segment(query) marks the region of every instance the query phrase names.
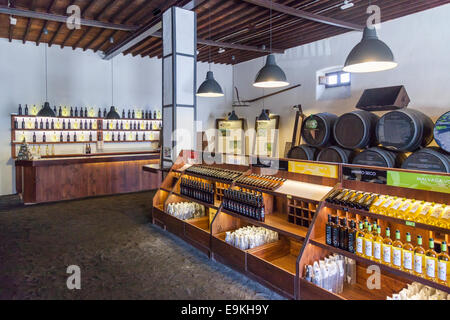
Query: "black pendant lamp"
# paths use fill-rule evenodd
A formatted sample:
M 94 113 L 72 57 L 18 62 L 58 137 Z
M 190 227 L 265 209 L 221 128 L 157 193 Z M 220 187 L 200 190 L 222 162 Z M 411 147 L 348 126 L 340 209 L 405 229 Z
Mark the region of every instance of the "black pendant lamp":
M 37 116 L 40 117 L 54 117 L 56 116 L 53 110 L 52 110 L 48 101 L 48 63 L 47 48 L 47 44 L 45 44 L 45 76 L 46 102 L 44 103 L 44 107 L 38 112 Z
M 207 72 L 205 81 L 201 84 L 197 91 L 197 96 L 204 97 L 220 97 L 224 96 L 223 90 L 222 89 L 220 85 L 214 78 L 213 72 L 211 70 L 211 46 L 209 46 L 209 71 Z M 211 14 L 210 5 L 209 8 L 209 37 L 211 40 L 211 21 L 210 23 Z
M 112 88 L 111 86 L 112 92 L 111 90 L 112 96 L 112 105 L 110 108 L 110 110 L 106 116 L 106 119 L 121 119 L 120 115 L 117 112 L 115 107 L 114 106 L 114 75 L 113 58 L 111 61 L 111 80 Z
M 259 121 L 269 121 L 271 120 L 269 114 L 269 110 L 267 109 L 263 109 L 260 115 L 257 119 Z
M 347 58 L 344 66 L 343 71 L 353 73 L 361 73 L 383 71 L 395 68 L 398 64 L 394 60 L 394 56 L 390 48 L 385 43 L 378 39 L 375 27 L 370 28 L 364 27 L 363 36 L 361 42 L 359 43 L 352 49 Z
M 228 121 L 238 121 L 239 119 L 239 118 L 235 112 L 234 110 L 233 110 L 228 117 Z
M 276 63 L 275 57 L 273 54 L 269 54 L 267 57 L 265 66 L 259 71 L 254 81 L 253 86 L 261 88 L 277 88 L 284 87 L 290 85 L 284 72 Z M 272 49 L 272 2 L 271 0 L 270 13 L 270 28 L 269 32 L 270 36 L 270 52 Z

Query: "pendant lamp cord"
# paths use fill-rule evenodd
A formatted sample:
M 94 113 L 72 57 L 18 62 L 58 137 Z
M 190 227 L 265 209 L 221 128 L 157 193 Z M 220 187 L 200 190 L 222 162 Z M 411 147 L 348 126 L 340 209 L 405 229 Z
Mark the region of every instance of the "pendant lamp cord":
M 272 51 L 272 0 L 271 0 L 270 5 L 270 33 L 269 31 L 270 39 L 269 43 L 270 49 L 270 54 Z
M 46 87 L 46 102 L 48 102 L 48 65 L 47 48 L 47 44 L 45 44 L 45 77 L 46 81 L 45 85 Z
M 209 38 L 212 42 L 211 35 L 211 4 L 209 4 L 208 7 L 208 24 L 209 34 Z M 209 45 L 209 71 L 211 71 L 211 45 Z
M 113 59 L 111 59 L 111 84 L 112 106 L 114 106 L 114 68 Z

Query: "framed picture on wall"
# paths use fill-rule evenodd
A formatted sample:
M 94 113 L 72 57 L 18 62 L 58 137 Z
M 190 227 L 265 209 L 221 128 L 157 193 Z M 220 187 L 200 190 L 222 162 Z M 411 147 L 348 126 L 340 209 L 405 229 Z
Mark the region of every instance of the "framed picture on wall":
M 241 154 L 245 154 L 245 134 L 244 130 L 245 124 L 244 119 L 235 120 L 231 121 L 224 119 L 216 119 L 216 130 L 217 128 L 216 146 L 215 150 L 219 153 L 238 155 Z
M 255 128 L 256 134 L 254 139 L 253 152 L 254 155 L 261 156 L 276 157 L 278 149 L 278 132 L 279 128 L 280 116 L 271 114 L 270 116 L 270 121 L 260 121 L 256 117 L 255 124 Z

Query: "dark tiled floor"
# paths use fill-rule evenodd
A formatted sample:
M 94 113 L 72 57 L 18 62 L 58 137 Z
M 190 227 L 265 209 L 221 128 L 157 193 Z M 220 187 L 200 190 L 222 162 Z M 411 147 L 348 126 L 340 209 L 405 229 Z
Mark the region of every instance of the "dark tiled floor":
M 181 240 L 151 225 L 149 217 L 153 192 L 100 198 L 21 208 L 9 211 L 0 211 L 0 299 L 281 299 L 280 296 L 242 275 L 218 263 L 211 261 Z M 81 269 L 81 290 L 67 290 L 66 282 L 68 275 L 65 271 L 69 265 L 78 265 Z

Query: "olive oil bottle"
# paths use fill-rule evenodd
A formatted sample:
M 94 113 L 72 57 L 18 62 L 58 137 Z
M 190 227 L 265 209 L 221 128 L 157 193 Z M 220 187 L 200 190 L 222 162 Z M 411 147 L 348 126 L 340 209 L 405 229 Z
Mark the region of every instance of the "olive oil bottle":
M 368 260 L 373 260 L 373 240 L 374 242 L 372 231 L 372 225 L 369 224 L 368 227 L 366 234 L 365 232 L 364 245 L 365 250 L 364 252 L 365 254 L 364 253 L 365 258 L 370 259 Z
M 374 213 L 378 213 L 379 210 L 381 206 L 386 201 L 388 196 L 384 195 L 381 195 L 370 207 L 370 212 Z
M 401 235 L 399 230 L 396 230 L 395 239 L 397 239 L 393 242 L 392 247 L 392 251 L 393 255 L 392 260 L 392 266 L 397 269 L 402 269 L 402 258 L 403 244 L 400 239 L 401 239 Z
M 426 202 L 419 211 L 417 215 L 414 217 L 414 221 L 418 223 L 426 223 L 427 220 L 433 209 L 434 205 L 434 203 Z
M 394 202 L 396 199 L 396 197 L 388 197 L 386 201 L 382 204 L 377 213 L 382 215 L 386 215 L 387 216 L 390 209 L 394 203 Z
M 404 214 L 404 219 L 413 221 L 414 219 L 414 218 L 421 209 L 424 203 L 423 201 L 415 201 Z
M 444 240 L 441 244 L 441 252 L 438 256 L 437 258 L 438 266 L 438 283 L 449 286 L 450 280 L 449 282 L 450 277 L 450 273 L 449 266 L 450 257 L 447 253 L 447 245 L 445 241 Z
M 381 263 L 382 253 L 382 249 L 383 239 L 381 235 L 381 226 L 377 226 L 376 231 L 376 236 L 374 237 L 373 246 L 373 260 Z
M 402 257 L 402 262 L 404 272 L 413 273 L 413 263 L 414 247 L 411 243 L 411 235 L 408 231 L 406 234 L 406 242 L 403 246 Z
M 426 271 L 425 278 L 432 281 L 436 281 L 436 270 L 437 258 L 437 254 L 434 249 L 434 239 L 430 237 L 429 242 L 429 248 L 425 253 L 425 265 Z
M 360 220 L 359 225 L 359 229 L 356 235 L 356 254 L 360 256 L 364 256 L 364 241 L 365 237 L 363 221 L 362 223 Z
M 405 200 L 396 212 L 396 216 L 394 217 L 401 219 L 406 219 L 407 217 L 407 215 L 406 214 L 411 207 L 415 201 L 410 199 L 406 200 Z
M 425 255 L 425 250 L 422 246 L 423 242 L 422 236 L 418 234 L 417 239 L 417 245 L 414 250 L 414 273 L 415 275 L 423 277 L 424 275 L 425 263 L 424 259 Z
M 391 228 L 387 227 L 385 233 L 386 231 L 386 236 L 383 240 L 382 249 L 382 263 L 389 266 L 392 266 L 392 246 L 393 242 L 390 237 L 390 229 Z

